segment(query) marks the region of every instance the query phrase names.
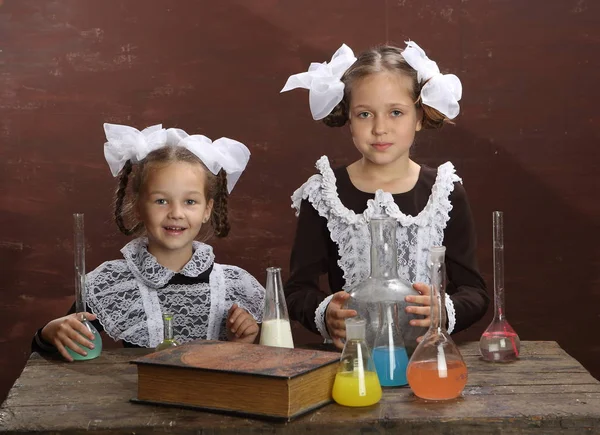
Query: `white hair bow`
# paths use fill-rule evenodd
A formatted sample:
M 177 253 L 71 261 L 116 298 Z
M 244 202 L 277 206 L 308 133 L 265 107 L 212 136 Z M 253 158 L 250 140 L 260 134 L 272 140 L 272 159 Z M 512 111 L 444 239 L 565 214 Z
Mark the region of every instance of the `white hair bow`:
M 414 41 L 407 41 L 407 46 L 402 53 L 402 55 L 408 64 L 417 71 L 419 83 L 425 83 L 421 91 L 421 97 L 422 103 L 435 109 L 445 115 L 450 119 L 454 119 L 459 114 L 460 108 L 458 102 L 461 98 L 462 94 L 462 86 L 458 76 L 451 74 L 441 74 L 436 62 L 429 59 L 423 50 Z
M 166 131 L 161 124 L 154 125 L 141 131 L 129 126 L 123 125 L 104 123 L 104 129 L 107 141 L 104 146 L 104 154 L 113 176 L 117 176 L 128 160 L 137 163 L 142 160 L 151 152 L 165 145 L 167 136 Z
M 129 159 L 135 164 L 141 161 L 152 151 L 168 145 L 184 147 L 197 156 L 215 176 L 222 168 L 227 174 L 227 189 L 230 194 L 249 161 L 250 152 L 246 146 L 237 141 L 223 137 L 213 142 L 208 137 L 201 135 L 188 135 L 184 130 L 171 128 L 166 130 L 160 124 L 149 127 L 141 131 L 129 126 L 105 123 L 104 128 L 107 140 L 104 146 L 104 154 L 112 173 L 116 177 Z
M 179 146 L 186 148 L 198 157 L 202 161 L 209 171 L 216 176 L 222 168 L 227 174 L 227 188 L 229 194 L 232 191 L 244 170 L 250 158 L 250 151 L 245 145 L 235 140 L 223 137 L 214 141 L 203 135 L 189 135 L 180 129 L 167 129 L 167 142 Z
M 333 55 L 330 63 L 325 62 L 321 63 L 311 63 L 308 71 L 290 76 L 282 90 L 279 92 L 284 92 L 301 87 L 309 90 L 309 103 L 313 119 L 318 120 L 325 118 L 343 98 L 345 85 L 340 79 L 348 68 L 357 60 L 353 52 L 347 45 L 343 44 Z

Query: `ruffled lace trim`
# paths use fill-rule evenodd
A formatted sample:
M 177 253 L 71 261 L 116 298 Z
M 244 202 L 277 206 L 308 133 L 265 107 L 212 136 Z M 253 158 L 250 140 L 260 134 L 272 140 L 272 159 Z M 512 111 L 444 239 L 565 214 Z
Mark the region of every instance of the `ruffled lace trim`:
M 448 321 L 448 332 L 450 335 L 453 331 L 455 327 L 456 321 L 456 315 L 454 305 L 452 300 L 450 296 L 446 294 L 445 300 L 445 304 Z
M 150 288 L 160 288 L 165 286 L 175 274 L 175 272 L 159 264 L 156 258 L 147 250 L 148 242 L 147 238 L 138 238 L 133 240 L 123 247 L 121 251 L 132 273 L 141 281 Z M 190 277 L 196 277 L 211 267 L 214 262 L 214 256 L 212 247 L 201 242 L 193 241 L 193 255 L 189 262 L 178 273 Z
M 333 295 L 329 295 L 320 303 L 315 312 L 315 318 L 314 318 L 316 326 L 321 335 L 325 339 L 331 339 L 331 337 L 327 330 L 325 318 L 326 310 L 329 303 L 333 297 Z
M 370 237 L 368 223 L 374 214 L 384 214 L 395 218 L 400 224 L 397 231 L 398 243 L 398 260 L 400 276 L 409 281 L 429 283 L 429 275 L 427 265 L 428 251 L 431 246 L 443 244 L 444 232 L 452 206 L 449 197 L 454 189 L 454 183 L 462 180 L 455 174 L 454 166 L 449 162 L 439 166 L 437 176 L 427 203 L 423 210 L 416 216 L 407 215 L 400 211 L 391 194 L 377 189 L 374 199 L 369 200 L 363 213 L 358 214 L 344 206 L 338 195 L 335 175 L 326 156 L 322 156 L 315 164 L 320 173 L 313 176 L 292 194 L 292 207 L 299 213 L 302 200 L 308 199 L 319 215 L 326 219 L 331 238 L 337 244 L 340 257 L 338 264 L 342 270 L 347 290 L 367 278 L 369 271 L 369 261 Z
M 182 343 L 197 339 L 226 339 L 226 317 L 231 306 L 235 303 L 248 311 L 258 322 L 262 321 L 265 290 L 260 283 L 246 271 L 234 266 L 214 264 L 208 283 L 204 282 L 189 284 L 173 284 L 160 288 L 147 286 L 129 267 L 130 263 L 124 260 L 115 260 L 103 264 L 87 275 L 87 303 L 91 311 L 95 314 L 109 336 L 116 340 L 123 340 L 141 347 L 154 347 L 162 341 L 163 331 L 162 312 L 170 312 L 174 314 L 173 327 L 176 340 Z

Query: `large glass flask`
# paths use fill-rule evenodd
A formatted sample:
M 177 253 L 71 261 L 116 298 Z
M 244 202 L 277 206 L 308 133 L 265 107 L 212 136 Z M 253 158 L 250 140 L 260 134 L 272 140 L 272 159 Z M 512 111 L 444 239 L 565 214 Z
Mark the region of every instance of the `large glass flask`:
M 155 350 L 159 351 L 178 346 L 180 344 L 174 339 L 173 326 L 173 314 L 167 312 L 163 314 L 163 333 L 164 337 L 161 343 L 157 346 Z
M 100 335 L 96 328 L 87 319 L 85 315 L 86 309 L 86 302 L 85 249 L 84 224 L 84 215 L 79 213 L 74 213 L 74 256 L 76 312 L 81 322 L 94 336 L 92 342 L 94 345 L 94 349 L 89 349 L 80 345 L 79 347 L 85 351 L 87 355 L 81 355 L 66 347 L 67 352 L 75 360 L 88 360 L 96 358 L 101 354 L 102 348 L 102 340 Z
M 267 270 L 267 277 L 263 316 L 263 320 L 261 328 L 260 344 L 278 347 L 293 348 L 294 346 L 289 318 L 283 290 L 283 286 L 281 276 L 281 268 L 269 267 Z
M 447 400 L 459 397 L 467 382 L 467 368 L 457 347 L 446 330 L 445 297 L 445 247 L 432 247 L 430 251 L 431 269 L 431 325 L 409 361 L 407 372 L 408 382 L 415 395 L 421 398 L 429 400 Z
M 397 221 L 393 218 L 382 215 L 374 215 L 370 221 L 371 247 L 371 257 L 370 276 L 356 286 L 349 290 L 350 296 L 346 304 L 346 308 L 356 310 L 358 318 L 366 320 L 366 341 L 369 348 L 373 349 L 375 345 L 375 339 L 382 326 L 382 314 L 388 312 L 388 307 L 396 316 L 395 327 L 399 330 L 408 356 L 412 355 L 417 345 L 416 339 L 425 333 L 425 328 L 412 326 L 408 323 L 413 319 L 421 318 L 422 316 L 407 313 L 405 309 L 409 305 L 404 298 L 409 295 L 419 296 L 410 283 L 399 277 L 398 270 L 398 254 L 396 230 L 398 225 Z
M 484 360 L 494 362 L 509 362 L 517 359 L 520 351 L 520 338 L 508 322 L 505 315 L 504 298 L 504 254 L 503 227 L 503 214 L 500 210 L 493 213 L 493 236 L 494 278 L 494 317 L 492 321 L 480 338 L 480 351 Z
M 356 407 L 369 406 L 379 402 L 382 396 L 382 392 L 376 370 L 367 345 L 365 341 L 365 331 L 366 323 L 364 319 L 350 318 L 345 320 L 346 326 L 346 341 L 342 353 L 332 392 L 333 399 L 340 405 Z

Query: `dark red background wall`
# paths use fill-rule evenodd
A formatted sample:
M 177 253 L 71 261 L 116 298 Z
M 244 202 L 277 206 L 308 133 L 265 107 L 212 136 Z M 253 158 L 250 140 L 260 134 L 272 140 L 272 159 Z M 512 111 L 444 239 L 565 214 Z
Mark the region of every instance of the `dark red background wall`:
M 491 227 L 493 209 L 505 211 L 507 314 L 523 340 L 555 340 L 600 378 L 600 301 L 598 237 L 599 98 L 600 3 L 590 0 L 427 0 L 423 1 L 345 0 L 311 1 L 83 0 L 0 0 L 0 398 L 4 397 L 27 360 L 31 336 L 37 328 L 66 311 L 73 300 L 72 212 L 85 212 L 87 236 L 87 265 L 90 270 L 105 260 L 116 258 L 128 238 L 119 235 L 110 215 L 111 194 L 115 184 L 103 159 L 103 121 L 143 127 L 158 123 L 217 138 L 226 135 L 248 144 L 253 157 L 230 201 L 233 230 L 229 239 L 214 242 L 219 262 L 243 266 L 264 282 L 264 268 L 276 264 L 286 271 L 295 222 L 288 197 L 314 170 L 314 161 L 327 153 L 336 165 L 349 163 L 358 157 L 346 129 L 331 129 L 311 120 L 306 91 L 278 94 L 288 75 L 305 70 L 311 61 L 326 61 L 343 41 L 358 51 L 386 41 L 400 45 L 411 37 L 445 70 L 455 72 L 463 81 L 462 113 L 455 126 L 419 135 L 414 152 L 416 161 L 434 165 L 453 160 L 469 194 L 478 230 L 480 266 L 491 287 L 492 270 Z M 489 315 L 457 339 L 477 339 L 490 320 Z M 318 340 L 298 327 L 295 331 L 297 341 Z

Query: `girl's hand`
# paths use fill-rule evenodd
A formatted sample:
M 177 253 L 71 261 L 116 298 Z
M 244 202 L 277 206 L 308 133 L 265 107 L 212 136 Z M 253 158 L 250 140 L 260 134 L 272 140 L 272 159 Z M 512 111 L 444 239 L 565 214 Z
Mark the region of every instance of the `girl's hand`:
M 234 303 L 229 310 L 226 324 L 227 330 L 227 337 L 228 341 L 250 343 L 254 343 L 257 337 L 259 330 L 258 324 L 252 316 L 244 309 Z
M 79 319 L 81 318 L 81 313 L 74 313 L 51 321 L 42 329 L 41 334 L 42 338 L 56 347 L 60 353 L 67 361 L 72 362 L 73 359 L 66 349 L 66 347 L 79 354 L 84 356 L 88 353 L 78 345 L 81 345 L 89 349 L 95 348 L 92 342 L 94 336 L 83 324 Z M 96 315 L 86 312 L 85 315 L 88 320 L 92 321 L 96 319 Z
M 345 319 L 347 318 L 356 316 L 357 312 L 354 310 L 348 310 L 342 308 L 347 300 L 351 296 L 345 291 L 340 291 L 334 294 L 327 307 L 325 316 L 325 320 L 328 331 L 333 340 L 334 345 L 339 349 L 343 349 L 344 345 L 342 341 L 346 336 L 345 327 Z
M 407 313 L 426 316 L 422 319 L 414 319 L 410 321 L 410 325 L 428 328 L 431 322 L 430 316 L 431 314 L 431 287 L 423 283 L 413 283 L 413 288 L 419 292 L 421 296 L 406 296 L 405 298 L 406 302 L 420 304 L 424 306 L 407 306 L 405 309 Z M 421 342 L 423 336 L 417 338 L 417 342 Z

